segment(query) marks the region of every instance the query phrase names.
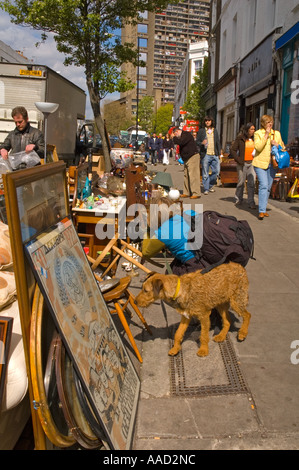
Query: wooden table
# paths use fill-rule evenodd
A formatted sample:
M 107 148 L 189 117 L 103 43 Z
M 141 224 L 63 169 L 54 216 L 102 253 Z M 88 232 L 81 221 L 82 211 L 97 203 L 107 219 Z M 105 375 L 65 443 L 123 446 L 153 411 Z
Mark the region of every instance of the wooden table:
M 117 232 L 125 236 L 126 218 L 126 197 L 119 197 L 121 196 L 113 198 L 102 198 L 103 204 L 97 205 L 91 209 L 73 207 L 72 211 L 74 224 L 78 233 L 79 229 L 79 224 L 85 224 L 85 233 L 94 235 L 94 245 L 92 257 L 96 257 L 99 251 L 102 251 L 107 244 Z

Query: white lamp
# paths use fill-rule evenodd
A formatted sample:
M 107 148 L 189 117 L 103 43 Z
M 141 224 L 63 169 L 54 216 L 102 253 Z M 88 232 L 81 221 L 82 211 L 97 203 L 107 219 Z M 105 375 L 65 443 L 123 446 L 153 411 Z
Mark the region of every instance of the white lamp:
M 35 106 L 36 106 L 38 110 L 42 112 L 44 116 L 44 134 L 45 144 L 44 157 L 44 161 L 46 164 L 47 152 L 47 119 L 49 115 L 49 114 L 53 113 L 58 109 L 59 105 L 60 104 L 48 102 L 35 102 Z

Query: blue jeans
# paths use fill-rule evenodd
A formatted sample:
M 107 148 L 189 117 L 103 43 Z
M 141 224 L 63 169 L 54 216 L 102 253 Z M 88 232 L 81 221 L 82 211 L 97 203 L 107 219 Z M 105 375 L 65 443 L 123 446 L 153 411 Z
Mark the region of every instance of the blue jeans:
M 150 151 L 151 155 L 152 164 L 153 164 L 157 163 L 158 155 L 158 151 L 156 150 L 151 149 Z
M 274 177 L 276 173 L 276 168 L 275 170 L 271 164 L 267 169 L 263 169 L 256 167 L 254 168 L 259 182 L 258 196 L 259 202 L 258 200 L 259 206 L 259 213 L 265 213 L 267 209 L 267 204 L 269 197 Z
M 204 191 L 208 191 L 216 184 L 218 175 L 219 175 L 220 163 L 218 156 L 214 155 L 205 155 L 205 156 L 202 160 L 201 165 L 202 163 L 202 181 L 203 183 Z M 209 174 L 209 170 L 211 167 L 211 174 Z

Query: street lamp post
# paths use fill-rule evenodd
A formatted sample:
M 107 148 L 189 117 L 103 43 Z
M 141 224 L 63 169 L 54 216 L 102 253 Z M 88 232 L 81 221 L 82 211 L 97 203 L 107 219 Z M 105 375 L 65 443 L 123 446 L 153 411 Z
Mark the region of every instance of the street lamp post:
M 136 150 L 138 150 L 138 116 L 139 98 L 139 65 L 140 59 L 139 55 L 140 49 L 139 42 L 139 38 L 137 35 L 137 50 L 138 54 L 137 71 L 137 81 L 136 100 Z
M 55 103 L 45 102 L 35 102 L 35 105 L 37 109 L 43 113 L 44 119 L 44 138 L 45 142 L 44 159 L 44 163 L 46 163 L 47 155 L 47 119 L 49 115 L 49 114 L 53 113 L 58 109 L 59 105 L 59 104 Z

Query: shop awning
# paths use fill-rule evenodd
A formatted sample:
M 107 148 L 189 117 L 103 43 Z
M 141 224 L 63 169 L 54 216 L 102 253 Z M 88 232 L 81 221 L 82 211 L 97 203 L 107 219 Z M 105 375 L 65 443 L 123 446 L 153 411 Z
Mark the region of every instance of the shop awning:
M 287 44 L 290 41 L 295 38 L 296 35 L 299 34 L 299 22 L 298 22 L 279 38 L 276 42 L 276 50 L 280 49 L 281 48 Z

